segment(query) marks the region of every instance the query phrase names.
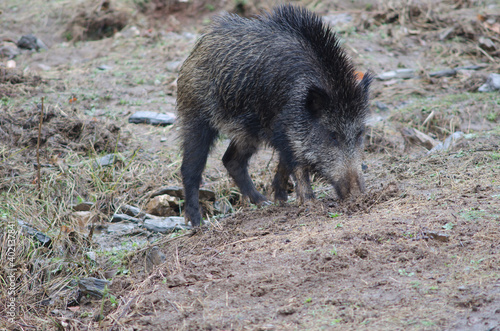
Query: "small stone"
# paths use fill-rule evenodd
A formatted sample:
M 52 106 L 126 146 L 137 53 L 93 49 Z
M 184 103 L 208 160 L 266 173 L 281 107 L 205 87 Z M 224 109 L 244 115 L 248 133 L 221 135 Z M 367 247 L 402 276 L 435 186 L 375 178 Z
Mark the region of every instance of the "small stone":
M 116 155 L 114 154 L 107 154 L 96 161 L 95 166 L 99 166 L 104 167 L 113 165 L 117 160 L 118 159 Z
M 410 128 L 403 128 L 402 133 L 405 139 L 412 143 L 423 146 L 429 150 L 430 150 L 439 144 L 439 142 L 434 139 L 426 134 L 416 129 Z
M 52 241 L 50 237 L 30 226 L 23 221 L 19 220 L 18 219 L 18 223 L 21 227 L 24 235 L 33 237 L 35 239 L 45 247 L 50 247 L 52 243 Z
M 380 80 L 384 80 L 399 79 L 409 79 L 415 77 L 415 70 L 413 69 L 398 69 L 396 70 L 390 71 L 379 74 L 379 75 L 375 77 Z
M 16 57 L 16 56 L 20 54 L 20 52 L 17 48 L 9 46 L 4 46 L 0 47 L 0 57 L 6 57 L 10 59 L 12 59 Z
M 500 74 L 492 73 L 488 76 L 486 83 L 479 87 L 478 91 L 481 92 L 490 92 L 498 90 L 500 90 Z
M 176 116 L 172 113 L 160 113 L 148 111 L 139 111 L 132 115 L 129 119 L 129 123 L 136 123 L 134 124 L 144 123 L 152 125 L 157 125 L 164 126 L 172 124 L 176 121 Z
M 19 41 L 17 43 L 18 48 L 38 51 L 40 49 L 48 49 L 48 48 L 40 39 L 33 35 L 26 35 L 21 37 Z
M 138 224 L 140 221 L 140 219 L 130 216 L 126 214 L 121 214 L 115 213 L 112 217 L 110 221 L 110 222 L 114 223 L 118 222 L 127 221 Z
M 103 298 L 104 291 L 106 286 L 111 284 L 111 282 L 106 280 L 94 278 L 95 277 L 86 277 L 88 278 L 83 278 L 78 281 L 78 286 L 80 291 L 84 296 L 89 295 L 99 299 Z
M 280 315 L 290 315 L 294 314 L 297 310 L 297 306 L 296 308 L 295 305 L 287 305 L 289 306 L 285 306 L 278 309 L 277 312 Z
M 85 255 L 90 261 L 95 263 L 96 261 L 96 253 L 92 251 L 88 251 L 90 252 L 86 252 Z
M 6 66 L 8 69 L 12 69 L 16 68 L 16 62 L 13 60 L 8 60 L 6 64 Z
M 480 64 L 482 65 L 470 65 L 458 67 L 457 66 L 456 70 L 479 70 L 486 67 L 488 65 L 484 64 Z
M 458 142 L 464 138 L 464 136 L 463 132 L 458 131 L 447 137 L 443 143 L 439 143 L 435 146 L 428 152 L 429 154 L 442 151 L 447 151 L 451 149 L 456 146 Z
M 159 265 L 165 262 L 166 261 L 166 257 L 164 253 L 156 246 L 155 246 L 151 248 L 147 254 L 146 259 L 146 271 L 151 272 L 154 267 Z
M 389 107 L 385 104 L 379 101 L 375 101 L 375 105 L 379 110 L 384 111 L 388 111 L 389 109 Z
M 496 50 L 496 46 L 494 42 L 490 39 L 486 37 L 480 37 L 478 41 L 479 45 L 479 47 L 486 51 L 490 51 L 491 52 Z
M 429 76 L 432 77 L 436 78 L 447 77 L 455 76 L 457 74 L 457 70 L 453 69 L 446 69 L 444 70 L 438 71 L 430 73 Z
M 335 14 L 324 16 L 322 18 L 324 22 L 332 26 L 336 26 L 345 24 L 351 22 L 353 18 L 350 14 L 346 13 L 338 13 L 340 14 Z
M 198 36 L 196 34 L 189 32 L 182 32 L 182 37 L 188 40 L 193 40 L 197 39 Z
M 173 61 L 165 63 L 166 69 L 171 72 L 178 72 L 179 69 L 182 63 L 182 61 Z
M 186 285 L 187 281 L 181 272 L 176 274 L 166 277 L 165 281 L 166 285 L 170 288 L 180 286 Z
M 154 232 L 164 233 L 168 233 L 173 232 L 178 230 L 191 229 L 191 225 L 186 225 L 184 217 L 167 217 L 163 218 L 155 218 L 145 219 L 143 225 L 147 230 Z
M 121 222 L 119 223 L 112 223 L 108 226 L 107 231 L 109 233 L 119 233 L 128 232 L 137 227 L 137 225 L 133 223 L 129 222 Z
M 153 215 L 160 216 L 171 216 L 176 213 L 175 209 L 178 209 L 179 205 L 178 198 L 165 194 L 163 195 L 156 196 L 151 200 L 150 200 L 146 206 L 146 212 Z
M 145 214 L 140 208 L 129 205 L 124 205 L 119 208 L 120 212 L 128 215 L 131 216 L 140 218 L 144 216 Z
M 97 69 L 104 71 L 106 71 L 111 69 L 113 68 L 107 65 L 104 64 L 97 67 Z
M 432 231 L 428 231 L 426 234 L 430 239 L 437 240 L 443 242 L 448 242 L 449 240 L 449 235 L 441 232 Z

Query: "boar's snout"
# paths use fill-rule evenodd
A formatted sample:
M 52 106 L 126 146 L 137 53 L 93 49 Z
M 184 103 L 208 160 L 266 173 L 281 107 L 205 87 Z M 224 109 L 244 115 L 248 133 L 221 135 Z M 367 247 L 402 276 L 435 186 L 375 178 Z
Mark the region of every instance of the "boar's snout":
M 333 185 L 339 198 L 339 199 L 343 200 L 350 196 L 354 197 L 359 195 L 365 191 L 365 187 L 364 180 L 362 174 L 358 171 L 354 169 L 349 169 L 339 180 L 334 182 Z

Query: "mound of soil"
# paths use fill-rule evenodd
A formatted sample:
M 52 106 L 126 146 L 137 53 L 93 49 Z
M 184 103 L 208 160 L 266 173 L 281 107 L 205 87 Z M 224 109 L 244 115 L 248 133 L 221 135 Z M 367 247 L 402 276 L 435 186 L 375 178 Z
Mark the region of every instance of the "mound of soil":
M 113 8 L 110 1 L 97 1 L 97 4 L 93 3 L 88 4 L 85 7 L 81 8 L 79 12 L 68 25 L 64 33 L 64 37 L 69 40 L 79 41 L 82 40 L 98 40 L 112 36 L 117 32 L 123 29 L 127 24 L 129 20 L 129 16 L 127 12 Z
M 15 86 L 20 86 L 20 88 L 25 89 L 31 87 L 36 87 L 42 83 L 42 78 L 37 75 L 29 76 L 31 75 L 24 75 L 21 71 L 13 69 L 8 69 L 0 68 L 0 98 L 7 97 L 12 97 L 16 95 L 15 90 L 18 88 Z

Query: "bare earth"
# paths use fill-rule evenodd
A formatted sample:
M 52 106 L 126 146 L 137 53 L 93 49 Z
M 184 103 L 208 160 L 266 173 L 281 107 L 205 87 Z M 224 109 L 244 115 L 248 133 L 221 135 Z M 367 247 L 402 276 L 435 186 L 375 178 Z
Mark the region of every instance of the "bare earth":
M 228 143 L 224 138 L 215 147 L 205 171 L 203 187 L 213 190 L 219 203 L 231 204 L 234 212 L 219 216 L 212 205 L 205 207 L 210 226 L 171 234 L 155 234 L 142 229 L 123 234 L 106 233 L 111 215 L 124 203 L 145 209 L 150 193 L 164 186 L 179 185 L 180 159 L 176 125 L 165 127 L 129 124 L 127 118 L 138 110 L 175 112 L 176 80 L 179 67 L 210 18 L 223 9 L 250 15 L 272 6 L 267 2 L 184 2 L 112 1 L 110 7 L 123 13 L 112 18 L 125 21 L 123 30 L 112 29 L 109 37 L 91 41 L 70 23 L 83 11 L 98 16 L 107 2 L 53 2 L 8 0 L 0 18 L 0 35 L 10 47 L 23 35 L 33 33 L 49 47 L 39 52 L 26 51 L 14 58 L 16 69 L 6 69 L 8 57 L 0 58 L 0 202 L 1 221 L 24 220 L 53 239 L 51 248 L 39 247 L 31 237 L 19 233 L 16 259 L 16 322 L 7 320 L 7 269 L 0 271 L 0 329 L 13 330 L 338 330 L 500 330 L 500 94 L 477 92 L 490 73 L 500 73 L 500 5 L 494 1 L 377 2 L 363 1 L 299 2 L 329 20 L 336 20 L 336 29 L 359 71 L 382 72 L 404 68 L 415 68 L 415 78 L 373 82 L 372 119 L 366 136 L 365 173 L 367 192 L 358 198 L 340 202 L 331 187 L 315 178 L 316 202 L 298 206 L 291 186 L 288 204 L 257 208 L 242 199 L 219 161 Z M 268 195 L 277 157 L 270 149 L 264 149 L 251 161 L 252 176 L 258 188 Z M 102 299 L 79 295 L 74 280 L 82 277 L 110 278 L 109 294 Z M 41 153 L 43 198 L 39 200 L 35 168 L 39 105 L 43 96 L 45 109 Z M 433 153 L 410 132 L 415 129 L 438 142 L 458 131 L 465 133 L 448 151 Z M 92 217 L 82 223 L 76 220 L 70 205 L 83 201 L 93 201 Z M 117 153 L 123 160 L 107 170 L 96 170 L 92 160 L 108 153 Z M 451 77 L 431 77 L 430 72 L 473 65 L 477 68 L 459 70 Z M 147 265 L 155 246 L 167 259 L 153 268 Z M 2 265 L 6 265 L 6 232 L 2 227 Z M 488 38 L 497 47 L 488 50 L 481 38 Z M 85 254 L 97 251 L 97 259 L 91 264 Z

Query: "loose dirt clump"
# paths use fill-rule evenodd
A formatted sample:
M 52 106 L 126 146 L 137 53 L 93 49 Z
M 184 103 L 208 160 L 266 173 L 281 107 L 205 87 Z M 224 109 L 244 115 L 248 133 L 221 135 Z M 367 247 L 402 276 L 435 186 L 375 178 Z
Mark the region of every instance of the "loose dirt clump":
M 78 41 L 85 40 L 98 40 L 112 36 L 117 32 L 123 29 L 127 24 L 129 20 L 129 14 L 125 11 L 113 8 L 111 1 L 104 0 L 106 1 L 99 0 L 86 4 L 85 7 L 80 9 L 78 13 L 67 26 L 63 36 L 68 40 Z
M 8 69 L 0 68 L 0 98 L 7 97 L 12 97 L 18 94 L 20 90 L 26 91 L 38 86 L 43 82 L 41 77 L 37 75 L 24 75 L 21 71 L 13 69 Z
M 93 120 L 85 119 L 80 119 L 69 116 L 61 111 L 52 109 L 44 113 L 40 138 L 40 147 L 46 146 L 51 148 L 54 152 L 63 153 L 70 150 L 80 152 L 87 154 L 90 152 L 112 152 L 122 150 L 123 144 L 117 142 L 120 135 L 120 128 L 113 124 L 107 124 Z M 36 106 L 29 110 L 22 109 L 10 112 L 6 111 L 0 114 L 0 140 L 9 146 L 22 148 L 25 147 L 32 148 L 37 146 L 39 121 L 41 103 Z

